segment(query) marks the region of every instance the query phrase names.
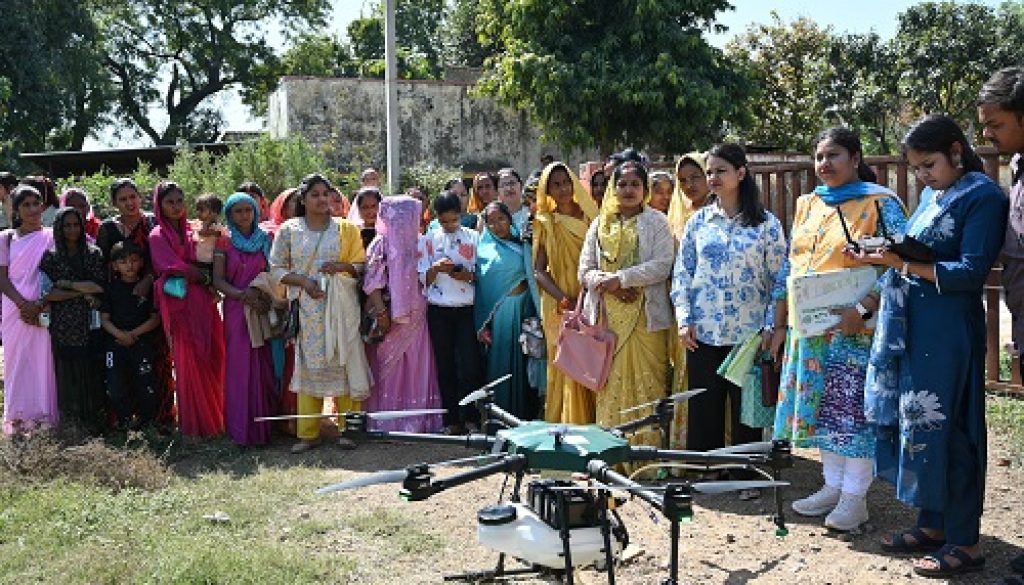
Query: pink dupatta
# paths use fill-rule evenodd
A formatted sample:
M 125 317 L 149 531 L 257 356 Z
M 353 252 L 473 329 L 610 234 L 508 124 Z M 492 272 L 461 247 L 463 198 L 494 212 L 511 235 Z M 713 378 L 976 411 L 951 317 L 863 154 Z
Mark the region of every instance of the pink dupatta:
M 190 341 L 195 344 L 198 355 L 207 355 L 210 350 L 212 334 L 211 325 L 207 311 L 189 310 L 199 296 L 208 302 L 213 302 L 210 294 L 202 284 L 188 282 L 186 297 L 178 298 L 164 293 L 164 285 L 169 277 L 188 275 L 196 258 L 196 250 L 192 235 L 192 231 L 186 216 L 178 220 L 176 230 L 173 223 L 163 216 L 158 195 L 159 185 L 153 191 L 153 210 L 158 224 L 149 233 L 150 253 L 154 269 L 158 277 L 154 285 L 154 294 L 167 338 L 178 344 L 182 340 L 172 337 L 172 325 L 178 321 L 187 324 Z

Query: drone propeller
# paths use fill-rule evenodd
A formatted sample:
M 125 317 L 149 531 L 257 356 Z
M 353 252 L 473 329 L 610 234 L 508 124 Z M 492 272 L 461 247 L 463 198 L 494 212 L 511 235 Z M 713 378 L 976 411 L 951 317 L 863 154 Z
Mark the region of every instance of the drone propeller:
M 369 475 L 326 486 L 317 490 L 317 494 L 321 495 L 376 485 L 392 483 L 401 483 L 407 478 L 409 473 L 408 469 L 397 469 L 377 472 Z M 481 455 L 433 463 L 428 465 L 429 469 L 473 463 L 481 463 L 506 456 L 502 453 L 497 454 Z
M 620 411 L 620 414 L 624 414 L 632 412 L 656 405 L 663 400 L 668 400 L 675 403 L 683 402 L 707 390 L 702 388 L 700 389 L 694 389 L 677 393 L 666 398 L 648 402 L 637 405 Z
M 691 484 L 692 489 L 699 493 L 711 495 L 747 490 L 756 489 L 778 488 L 788 486 L 790 482 L 769 480 L 737 480 L 735 481 L 712 481 L 698 482 Z
M 382 411 L 365 413 L 368 419 L 379 421 L 387 421 L 410 417 L 439 414 L 444 414 L 448 411 L 444 409 L 418 409 L 414 410 L 388 411 Z M 256 422 L 307 419 L 337 418 L 345 416 L 345 413 L 336 413 L 332 414 L 317 414 L 285 415 L 258 417 L 253 420 Z
M 761 442 L 756 442 L 733 445 L 728 447 L 718 448 L 706 452 L 709 454 L 719 455 L 726 454 L 770 454 L 774 444 L 770 441 L 763 441 Z
M 492 381 L 469 394 L 459 401 L 459 406 L 466 406 L 489 396 L 487 390 L 498 385 L 512 377 L 512 374 L 507 374 Z
M 710 495 L 753 489 L 759 489 L 776 488 L 788 486 L 789 482 L 782 481 L 756 480 L 739 480 L 735 481 L 711 481 L 697 482 L 689 484 L 690 488 L 695 492 Z M 651 486 L 640 485 L 632 486 L 614 486 L 597 482 L 592 480 L 589 485 L 561 486 L 546 488 L 556 490 L 576 490 L 580 489 L 634 492 L 643 491 L 662 491 L 668 488 L 670 484 Z

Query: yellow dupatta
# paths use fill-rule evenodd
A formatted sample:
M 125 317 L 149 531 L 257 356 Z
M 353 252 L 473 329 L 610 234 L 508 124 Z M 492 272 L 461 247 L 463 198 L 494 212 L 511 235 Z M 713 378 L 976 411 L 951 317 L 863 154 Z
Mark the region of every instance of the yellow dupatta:
M 640 258 L 638 220 L 640 214 L 628 219 L 622 218 L 619 212 L 619 204 L 614 185 L 610 182 L 608 191 L 603 199 L 598 230 L 598 237 L 600 252 L 600 270 L 607 272 L 614 272 L 637 264 Z M 603 295 L 610 326 L 618 335 L 617 353 L 629 338 L 629 334 L 639 324 L 646 329 L 646 324 L 643 320 L 645 298 L 641 287 L 638 299 L 632 303 L 622 303 L 613 295 Z M 643 206 L 649 205 L 651 190 L 648 180 Z
M 579 259 L 590 223 L 598 214 L 597 205 L 573 172 L 563 163 L 556 162 L 548 165 L 541 174 L 536 193 L 536 216 L 534 222 L 534 259 L 542 247 L 547 255 L 547 270 L 555 284 L 570 298 L 577 298 L 581 289 L 578 274 Z M 547 392 L 545 402 L 545 417 L 547 421 L 577 424 L 588 424 L 594 422 L 594 404 L 593 393 L 574 381 L 552 365 L 549 360 L 547 372 Z M 557 204 L 548 191 L 548 183 L 552 170 L 563 167 L 573 184 L 573 199 L 581 208 L 584 218 L 580 219 L 556 212 Z M 540 310 L 550 360 L 554 358 L 562 318 L 558 300 L 541 288 Z
M 681 242 L 686 223 L 696 210 L 691 200 L 686 196 L 681 187 L 681 183 L 678 179 L 680 168 L 684 163 L 689 162 L 696 164 L 702 171 L 706 172 L 706 157 L 700 152 L 691 152 L 686 154 L 677 161 L 675 169 L 675 185 L 667 216 L 670 227 L 676 242 Z
M 548 165 L 543 171 L 539 181 L 536 196 L 536 216 L 534 224 L 534 256 L 543 247 L 548 257 L 548 271 L 557 285 L 567 296 L 575 297 L 581 289 L 578 277 L 579 258 L 590 222 L 598 215 L 597 205 L 583 187 L 577 176 L 563 163 L 556 162 Z M 573 185 L 573 199 L 581 208 L 584 218 L 580 219 L 556 212 L 557 204 L 548 191 L 548 184 L 551 172 L 558 168 L 565 169 Z M 544 305 L 557 306 L 557 301 L 549 295 L 542 292 L 541 304 L 545 319 L 548 313 Z

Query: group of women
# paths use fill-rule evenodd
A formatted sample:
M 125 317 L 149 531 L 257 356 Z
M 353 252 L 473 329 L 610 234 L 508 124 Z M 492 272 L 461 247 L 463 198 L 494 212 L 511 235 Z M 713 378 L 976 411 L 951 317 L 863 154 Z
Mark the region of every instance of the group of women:
M 470 191 L 457 179 L 435 200 L 433 223 L 421 193 L 384 197 L 375 186 L 357 192 L 345 219 L 339 219 L 331 182 L 316 174 L 278 196 L 262 219 L 260 202 L 241 192 L 224 203 L 224 233 L 217 247 L 211 280 L 196 267 L 195 244 L 181 188 L 166 180 L 154 188 L 150 215 L 135 184 L 122 179 L 110 187 L 117 216 L 97 223 L 81 190 L 67 192 L 50 230 L 43 227 L 45 196 L 32 186 L 20 185 L 12 194 L 14 226 L 0 237 L 0 268 L 5 356 L 5 431 L 69 417 L 100 427 L 104 395 L 91 318 L 110 278 L 113 246 L 126 241 L 141 250 L 144 266 L 133 293 L 155 301 L 164 333 L 152 335 L 158 422 L 176 419 L 185 435 L 229 434 L 241 446 L 267 443 L 271 427 L 255 419 L 272 414 L 316 415 L 328 410 L 400 410 L 446 406 L 450 412 L 386 422 L 381 429 L 462 432 L 481 423 L 453 405 L 477 384 L 511 374 L 496 390 L 496 402 L 519 417 L 615 426 L 633 414 L 622 411 L 687 387 L 702 389 L 676 423 L 674 443 L 702 450 L 759 439 L 762 429 L 746 424 L 741 388 L 718 374 L 737 346 L 753 340 L 781 373 L 773 436 L 822 450 L 823 487 L 792 505 L 800 515 L 825 515 L 826 526 L 847 531 L 868 520 L 865 496 L 874 476 L 894 482 L 900 498 L 922 509 L 918 526 L 884 540 L 883 547 L 895 552 L 942 550 L 918 570 L 933 577 L 979 566 L 977 546 L 985 457 L 983 387 L 984 317 L 979 293 L 1000 248 L 1008 203 L 999 188 L 987 177 L 963 132 L 948 118 L 931 116 L 914 125 L 903 142 L 907 159 L 926 187 L 911 218 L 896 194 L 874 182 L 856 133 L 839 127 L 821 133 L 813 158 L 820 186 L 797 199 L 791 235 L 763 204 L 743 148 L 730 143 L 680 158 L 673 174 L 654 173 L 630 150 L 583 185 L 566 163 L 551 163 L 540 173 L 533 204 L 524 204 L 522 179 L 513 168 L 474 176 Z M 801 277 L 864 266 L 877 266 L 878 282 L 851 307 L 835 311 L 834 324 L 823 333 L 803 336 L 796 327 L 800 305 L 790 292 Z M 605 387 L 593 392 L 553 365 L 562 321 L 573 310 L 605 324 L 616 339 Z M 889 250 L 865 252 L 848 244 L 863 237 L 906 233 L 934 252 L 930 261 L 910 261 Z M 321 421 L 308 416 L 297 421 L 295 453 L 319 444 Z M 540 354 L 527 348 L 530 318 L 539 318 L 545 341 Z M 630 441 L 655 443 L 654 433 L 638 433 Z M 48 312 L 50 331 L 38 325 Z

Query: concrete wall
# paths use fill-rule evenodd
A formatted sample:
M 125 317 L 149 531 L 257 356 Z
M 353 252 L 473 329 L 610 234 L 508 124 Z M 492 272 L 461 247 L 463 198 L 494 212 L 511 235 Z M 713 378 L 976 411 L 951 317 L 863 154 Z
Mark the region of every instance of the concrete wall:
M 595 159 L 597 151 L 568 153 L 539 141 L 539 131 L 530 124 L 525 113 L 504 108 L 490 99 L 470 96 L 470 83 L 420 81 L 401 81 L 398 87 L 401 138 L 400 163 L 404 168 L 417 164 L 458 167 L 468 171 L 513 166 L 524 175 L 539 167 L 542 153 L 572 163 Z M 384 169 L 386 156 L 385 96 L 383 80 L 293 77 L 285 77 L 270 100 L 267 122 L 271 133 L 275 138 L 298 133 L 311 142 L 326 149 L 331 163 L 341 168 L 354 169 L 357 165 L 372 164 Z

